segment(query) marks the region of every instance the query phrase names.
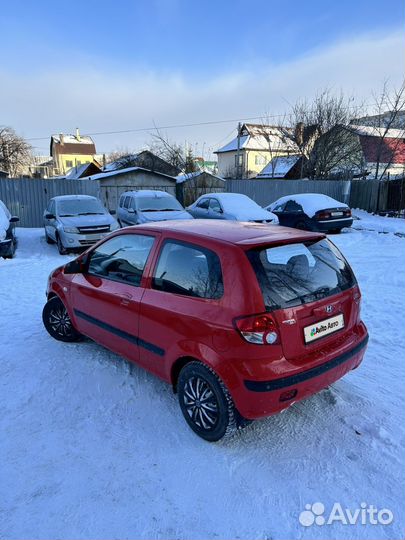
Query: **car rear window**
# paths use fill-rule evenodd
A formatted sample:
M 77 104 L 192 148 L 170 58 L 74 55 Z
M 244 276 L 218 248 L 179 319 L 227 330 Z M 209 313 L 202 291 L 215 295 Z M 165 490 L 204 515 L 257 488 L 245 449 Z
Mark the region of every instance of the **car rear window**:
M 247 252 L 248 257 L 253 267 L 263 294 L 266 309 L 270 310 L 291 307 L 324 298 L 352 287 L 356 282 L 353 272 L 339 250 L 327 238 L 315 242 L 297 243 L 274 247 L 254 249 Z

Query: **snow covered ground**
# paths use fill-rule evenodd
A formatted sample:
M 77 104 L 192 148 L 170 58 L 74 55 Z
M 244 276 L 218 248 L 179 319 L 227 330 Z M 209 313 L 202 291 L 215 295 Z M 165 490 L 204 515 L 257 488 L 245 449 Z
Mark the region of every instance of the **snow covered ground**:
M 0 382 L 0 538 L 107 538 L 178 539 L 223 538 L 297 539 L 301 538 L 392 539 L 404 536 L 405 449 L 404 362 L 405 334 L 405 239 L 392 233 L 403 230 L 404 221 L 366 216 L 354 224 L 366 230 L 349 230 L 332 238 L 351 262 L 363 292 L 363 317 L 370 331 L 369 348 L 362 366 L 328 389 L 277 416 L 256 422 L 230 441 L 209 445 L 192 433 L 183 420 L 175 397 L 166 384 L 91 342 L 68 344 L 53 341 L 43 329 L 41 319 L 47 276 L 52 269 L 70 258 L 58 256 L 55 246 L 46 245 L 41 229 L 18 229 L 19 244 L 15 260 L 0 260 L 0 323 L 1 343 Z M 390 525 L 301 525 L 298 517 L 308 503 L 323 502 L 328 513 L 335 502 L 354 511 L 361 503 L 391 510 L 395 518 Z M 388 235 L 377 232 L 389 226 Z

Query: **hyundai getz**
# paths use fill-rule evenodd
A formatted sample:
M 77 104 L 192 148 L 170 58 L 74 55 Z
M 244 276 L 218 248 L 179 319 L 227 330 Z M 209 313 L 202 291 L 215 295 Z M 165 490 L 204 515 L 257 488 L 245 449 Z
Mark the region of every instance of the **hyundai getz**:
M 178 397 L 181 410 L 187 423 L 196 434 L 209 441 L 217 441 L 252 420 L 274 414 L 328 386 L 359 365 L 365 353 L 368 337 L 366 328 L 360 317 L 361 294 L 352 270 L 338 249 L 323 234 L 264 224 L 219 221 L 197 220 L 165 222 L 125 228 L 111 235 L 71 262 L 55 270 L 49 277 L 43 322 L 50 335 L 62 341 L 74 341 L 86 336 L 129 360 L 139 364 L 171 384 Z

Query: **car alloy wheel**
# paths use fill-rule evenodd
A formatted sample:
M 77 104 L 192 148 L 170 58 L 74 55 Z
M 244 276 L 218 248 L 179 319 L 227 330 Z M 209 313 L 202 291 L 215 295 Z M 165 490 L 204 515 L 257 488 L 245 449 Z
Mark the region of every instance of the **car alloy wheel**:
M 216 373 L 209 367 L 198 361 L 191 361 L 182 368 L 177 381 L 176 388 L 178 395 L 180 408 L 187 423 L 194 432 L 206 441 L 213 442 L 232 436 L 239 426 L 240 416 L 225 385 Z
M 185 382 L 183 400 L 185 408 L 191 420 L 200 428 L 207 430 L 212 430 L 216 425 L 218 421 L 218 417 L 219 413 L 217 400 L 212 390 L 207 381 L 199 377 L 192 377 Z
M 73 325 L 68 313 L 62 301 L 57 297 L 53 297 L 45 304 L 42 315 L 44 325 L 50 335 L 57 340 L 68 342 L 77 341 L 81 339 L 81 334 L 77 332 Z

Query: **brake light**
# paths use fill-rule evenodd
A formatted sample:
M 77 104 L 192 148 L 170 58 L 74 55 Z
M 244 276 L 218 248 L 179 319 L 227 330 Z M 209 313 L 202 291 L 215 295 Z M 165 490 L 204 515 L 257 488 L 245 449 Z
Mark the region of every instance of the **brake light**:
M 344 215 L 348 217 L 351 217 L 352 213 L 350 209 L 346 209 L 345 211 L 344 209 Z
M 321 211 L 317 213 L 316 218 L 319 220 L 327 219 L 331 218 L 331 212 Z
M 236 327 L 243 339 L 250 343 L 264 345 L 272 345 L 277 343 L 279 339 L 276 323 L 269 314 L 260 314 L 247 317 L 238 318 L 234 320 Z

